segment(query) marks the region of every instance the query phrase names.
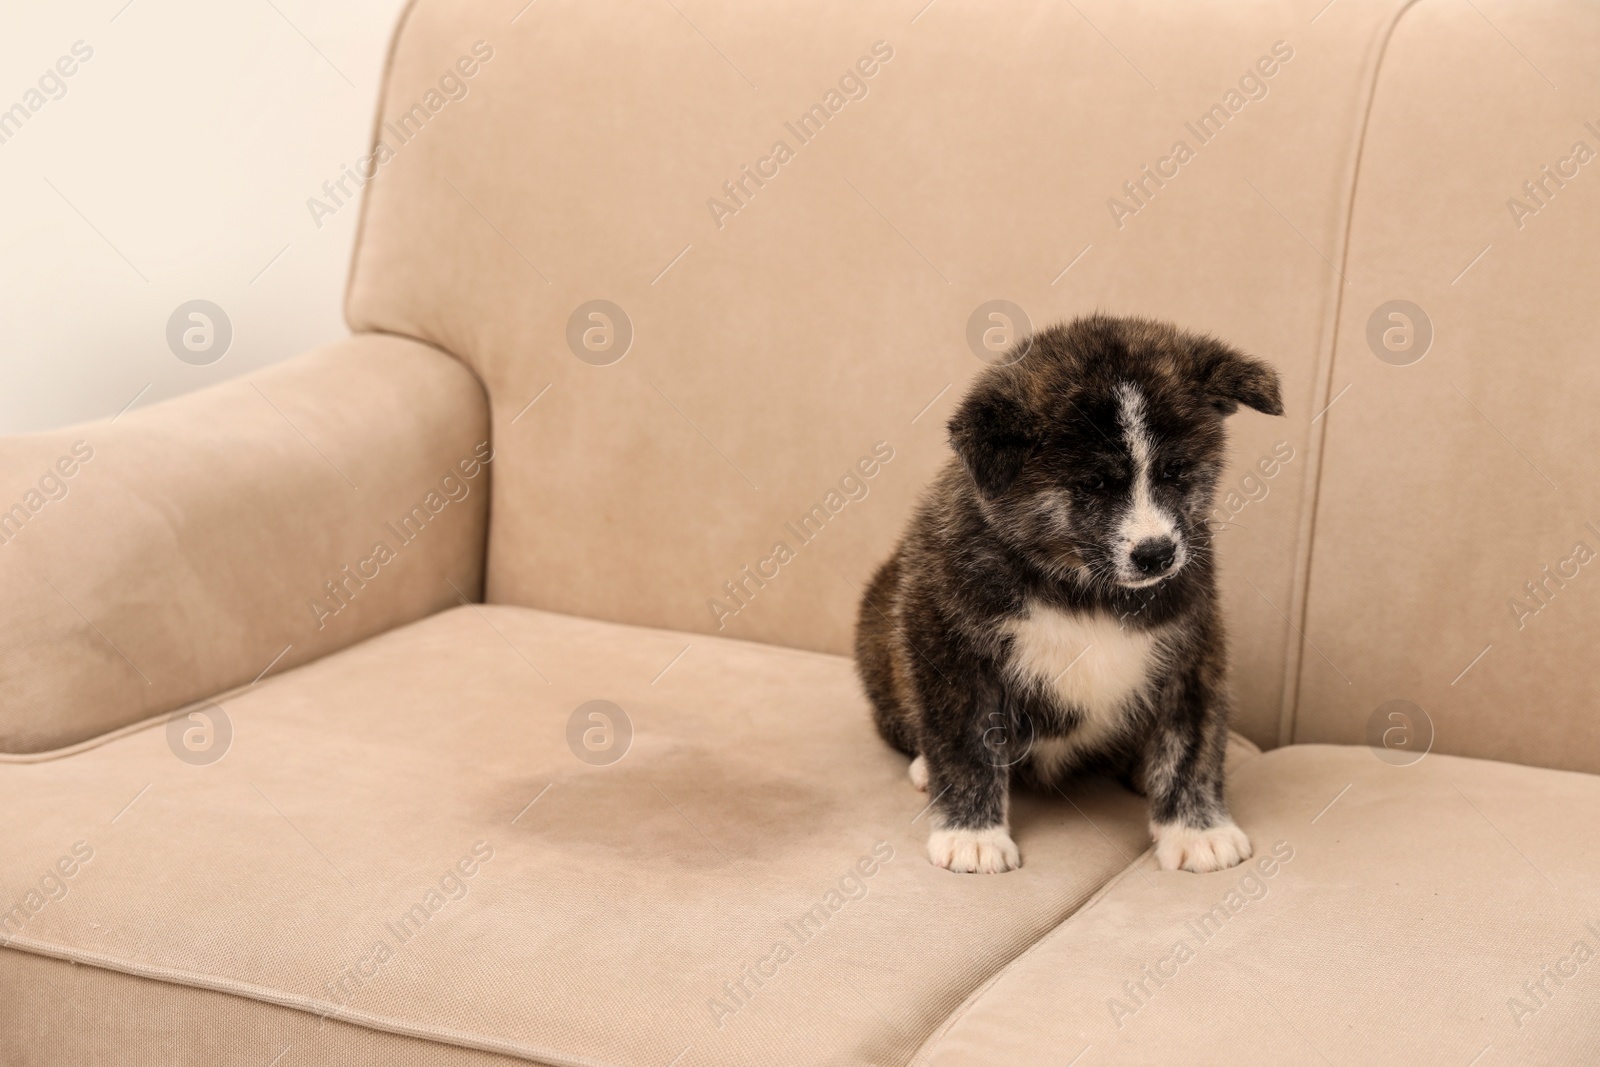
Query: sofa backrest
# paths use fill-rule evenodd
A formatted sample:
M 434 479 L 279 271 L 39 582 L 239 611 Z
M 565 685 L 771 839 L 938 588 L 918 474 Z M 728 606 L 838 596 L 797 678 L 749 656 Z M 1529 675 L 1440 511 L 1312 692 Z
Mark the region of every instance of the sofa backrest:
M 1339 588 L 1348 581 L 1382 601 L 1390 565 L 1450 573 L 1422 544 L 1387 544 L 1388 530 L 1435 531 L 1394 514 L 1375 532 L 1359 500 L 1314 501 L 1319 469 L 1354 487 L 1392 442 L 1430 435 L 1397 415 L 1398 392 L 1368 408 L 1351 378 L 1391 373 L 1367 351 L 1362 328 L 1376 299 L 1422 292 L 1388 264 L 1418 264 L 1400 244 L 1425 239 L 1446 282 L 1493 233 L 1495 198 L 1475 218 L 1427 196 L 1452 189 L 1445 164 L 1410 150 L 1397 123 L 1412 115 L 1439 148 L 1447 126 L 1491 156 L 1496 132 L 1391 99 L 1470 78 L 1481 65 L 1509 78 L 1523 60 L 1468 28 L 1474 69 L 1413 43 L 1405 71 L 1378 77 L 1396 23 L 1470 23 L 1479 16 L 1401 0 L 1348 0 L 1328 7 L 1271 0 L 1190 5 L 941 1 L 922 7 L 823 0 L 673 4 L 416 0 L 397 35 L 382 101 L 347 309 L 352 328 L 410 334 L 457 354 L 490 392 L 496 453 L 487 578 L 489 600 L 845 653 L 861 588 L 894 543 L 920 489 L 949 454 L 943 423 L 988 349 L 1022 318 L 1040 325 L 1092 310 L 1153 315 L 1217 334 L 1283 371 L 1287 416 L 1237 415 L 1218 514 L 1223 596 L 1232 631 L 1236 726 L 1262 745 L 1302 737 L 1360 741 L 1370 705 L 1414 662 L 1397 653 L 1364 689 L 1324 675 L 1323 654 L 1351 675 L 1366 643 L 1433 641 L 1427 605 L 1388 615 L 1347 611 Z M 1367 488 L 1402 507 L 1430 478 L 1467 476 L 1436 446 L 1402 480 Z M 1498 437 L 1441 404 L 1432 441 L 1473 440 L 1485 463 Z M 1386 203 L 1381 165 L 1414 176 L 1402 199 L 1425 207 L 1429 233 Z M 1522 261 L 1508 255 L 1449 295 L 1488 312 L 1497 276 Z M 1438 546 L 1450 559 L 1469 560 L 1475 538 L 1501 529 L 1472 512 Z M 1362 141 L 1375 84 L 1392 98 L 1377 110 L 1391 142 L 1366 154 Z M 1506 393 L 1488 367 L 1455 377 L 1467 396 Z M 1460 734 L 1443 747 L 1492 755 L 1489 732 Z M 1567 347 L 1578 342 L 1563 319 L 1542 336 Z M 1559 381 L 1572 354 L 1537 371 Z M 1510 317 L 1477 336 L 1510 336 Z M 1530 441 L 1553 468 L 1559 451 Z M 1576 456 L 1558 468 L 1578 485 Z M 1335 631 L 1357 644 L 1334 655 Z
M 1329 413 L 1304 631 L 1317 650 L 1303 656 L 1295 741 L 1349 741 L 1412 730 L 1424 744 L 1431 721 L 1435 749 L 1566 768 L 1600 771 L 1600 675 L 1592 668 L 1600 641 L 1600 420 L 1600 69 L 1600 12 L 1591 5 L 1473 1 L 1482 14 L 1440 2 L 1419 3 L 1400 20 L 1382 65 L 1357 183 L 1332 385 L 1342 397 Z M 1388 351 L 1381 334 L 1404 343 L 1405 321 L 1386 318 L 1403 299 L 1423 312 L 1401 311 L 1431 333 L 1431 346 Z

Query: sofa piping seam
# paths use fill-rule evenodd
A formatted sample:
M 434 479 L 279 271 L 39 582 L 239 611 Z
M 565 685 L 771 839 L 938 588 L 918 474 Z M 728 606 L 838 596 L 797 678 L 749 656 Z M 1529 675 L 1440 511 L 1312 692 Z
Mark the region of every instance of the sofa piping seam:
M 9 938 L 0 947 L 117 973 L 234 996 L 326 1018 L 371 1030 L 448 1045 L 505 1055 L 536 1063 L 543 1061 L 555 1067 L 616 1067 L 611 1062 L 569 1056 L 483 1035 L 475 1036 L 443 1027 L 408 1024 L 392 1018 L 345 1008 L 307 997 L 231 979 L 130 961 L 111 956 L 54 944 L 19 935 Z
M 1284 687 L 1278 726 L 1278 745 L 1292 744 L 1296 733 L 1305 653 L 1309 641 L 1305 628 L 1309 616 L 1310 582 L 1317 518 L 1321 494 L 1330 419 L 1318 430 L 1307 481 L 1308 491 L 1302 501 L 1305 512 L 1299 525 L 1290 615 L 1297 618 L 1299 641 L 1290 643 L 1295 652 L 1285 666 Z M 1420 0 L 1408 0 L 1388 22 L 1378 40 L 1355 138 L 1344 204 L 1341 247 L 1326 349 L 1326 362 L 1318 388 L 1318 401 L 1331 394 L 1337 357 L 1356 200 L 1377 91 L 1390 42 L 1399 23 Z

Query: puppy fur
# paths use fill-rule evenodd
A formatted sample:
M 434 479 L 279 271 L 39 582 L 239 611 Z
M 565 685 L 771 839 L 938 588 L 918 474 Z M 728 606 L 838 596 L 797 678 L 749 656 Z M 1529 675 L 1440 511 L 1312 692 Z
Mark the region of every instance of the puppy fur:
M 933 798 L 929 859 L 951 870 L 1001 872 L 1021 864 L 1008 824 L 1008 793 L 1013 777 L 1048 787 L 1075 773 L 1109 771 L 1148 797 L 1157 861 L 1162 869 L 1217 870 L 1250 857 L 1250 842 L 1230 817 L 1222 792 L 1229 703 L 1225 682 L 1225 639 L 1217 608 L 1209 515 L 1225 452 L 1224 419 L 1242 404 L 1273 416 L 1283 412 L 1277 373 L 1218 341 L 1151 320 L 1094 315 L 1020 340 L 1012 363 L 983 370 L 948 425 L 955 456 L 930 486 L 898 547 L 875 575 L 861 603 L 856 639 L 857 664 L 883 738 L 914 758 L 912 779 Z

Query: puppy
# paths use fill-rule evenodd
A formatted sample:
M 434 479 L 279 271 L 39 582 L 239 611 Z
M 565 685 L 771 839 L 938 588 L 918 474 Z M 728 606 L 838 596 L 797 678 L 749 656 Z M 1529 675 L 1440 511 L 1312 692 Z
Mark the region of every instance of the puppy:
M 1217 608 L 1211 534 L 1207 522 L 1225 451 L 1224 419 L 1241 404 L 1274 416 L 1283 412 L 1277 372 L 1215 340 L 1154 321 L 1096 315 L 1051 328 L 1018 343 L 1009 363 L 982 371 L 948 425 L 955 454 L 927 492 L 894 554 L 876 573 L 862 601 L 856 636 L 857 665 L 883 738 L 912 757 L 911 780 L 933 797 L 929 859 L 955 872 L 1003 872 L 1021 865 L 1008 825 L 1008 790 L 1013 774 L 1050 787 L 1074 772 L 1108 770 L 1150 799 L 1150 830 L 1160 868 L 1206 872 L 1230 867 L 1252 855 L 1248 838 L 1230 817 L 1222 792 L 1229 709 L 1223 628 Z

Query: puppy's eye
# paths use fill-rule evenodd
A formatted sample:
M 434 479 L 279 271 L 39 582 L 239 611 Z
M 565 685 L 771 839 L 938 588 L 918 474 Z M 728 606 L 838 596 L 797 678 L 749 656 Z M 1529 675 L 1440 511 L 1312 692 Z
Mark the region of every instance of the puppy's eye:
M 1159 476 L 1161 481 L 1171 484 L 1182 483 L 1186 478 L 1189 471 L 1179 462 L 1169 462 L 1160 469 Z
M 1126 487 L 1128 483 L 1128 475 L 1126 471 L 1119 471 L 1113 467 L 1096 471 L 1083 472 L 1073 484 L 1078 490 L 1088 493 L 1108 493 L 1117 491 Z

